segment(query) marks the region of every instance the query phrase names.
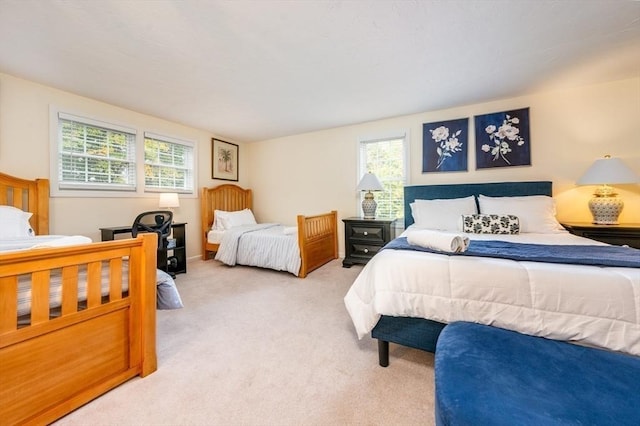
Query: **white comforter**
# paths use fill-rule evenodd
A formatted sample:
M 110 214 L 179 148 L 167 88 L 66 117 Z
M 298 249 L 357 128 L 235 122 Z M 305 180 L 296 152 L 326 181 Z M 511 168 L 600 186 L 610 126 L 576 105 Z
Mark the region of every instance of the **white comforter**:
M 607 267 L 521 262 L 511 260 L 447 255 L 401 250 L 383 250 L 367 263 L 349 290 L 344 300 L 359 337 L 363 337 L 373 329 L 381 315 L 428 318 L 440 322 L 467 321 L 496 326 L 528 334 L 560 340 L 574 341 L 640 356 L 640 268 Z M 524 234 L 507 236 L 467 234 L 471 239 L 504 240 L 515 242 L 545 244 L 603 244 L 563 232 L 556 234 Z
M 18 239 L 0 240 L 0 253 L 4 252 L 42 248 L 60 247 L 65 246 L 81 244 L 87 244 L 93 242 L 90 238 L 83 236 L 42 235 Z
M 291 232 L 291 228 L 276 224 L 258 224 L 256 225 L 244 225 L 224 231 L 215 259 L 229 265 L 241 265 L 254 266 L 281 271 L 287 271 L 298 276 L 301 263 L 300 253 L 296 232 Z

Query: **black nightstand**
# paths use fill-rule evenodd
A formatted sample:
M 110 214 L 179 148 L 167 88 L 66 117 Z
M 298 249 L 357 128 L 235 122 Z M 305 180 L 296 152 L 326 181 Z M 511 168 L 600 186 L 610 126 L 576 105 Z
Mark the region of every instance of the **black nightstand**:
M 627 245 L 636 248 L 640 248 L 640 223 L 628 223 L 616 225 L 600 225 L 584 222 L 561 223 L 568 231 L 575 235 L 615 245 Z
M 381 248 L 395 237 L 395 219 L 366 219 L 355 217 L 343 219 L 345 226 L 345 257 L 343 261 L 343 267 L 350 267 L 354 264 L 366 264 Z

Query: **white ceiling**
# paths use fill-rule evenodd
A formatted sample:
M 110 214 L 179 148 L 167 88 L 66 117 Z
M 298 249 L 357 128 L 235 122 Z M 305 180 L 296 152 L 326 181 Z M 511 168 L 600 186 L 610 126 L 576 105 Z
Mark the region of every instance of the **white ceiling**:
M 13 0 L 0 0 L 0 71 L 119 106 L 202 129 L 229 140 L 250 142 L 385 118 L 458 106 L 563 87 L 628 78 L 640 75 L 640 1 L 621 0 L 347 1 L 236 1 Z

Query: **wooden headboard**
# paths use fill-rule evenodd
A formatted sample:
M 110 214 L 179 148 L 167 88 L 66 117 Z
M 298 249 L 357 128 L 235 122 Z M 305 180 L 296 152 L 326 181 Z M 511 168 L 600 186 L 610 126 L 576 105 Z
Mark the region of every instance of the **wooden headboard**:
M 27 180 L 0 173 L 0 205 L 5 205 L 12 206 L 33 214 L 30 220 L 31 225 L 37 235 L 45 235 L 49 234 L 49 180 L 45 179 Z
M 530 181 L 528 182 L 508 182 L 486 183 L 451 184 L 439 185 L 430 185 L 408 186 L 404 188 L 404 200 L 405 228 L 413 223 L 413 218 L 410 206 L 416 199 L 448 199 L 482 195 L 494 197 L 507 196 L 552 195 L 552 183 L 549 181 Z
M 233 184 L 224 184 L 215 187 L 207 188 L 202 188 L 201 195 L 202 247 L 202 255 L 204 260 L 208 259 L 209 254 L 218 250 L 218 244 L 209 244 L 207 241 L 207 234 L 214 221 L 214 210 L 231 211 L 238 211 L 247 208 L 252 209 L 252 189 L 245 189 Z

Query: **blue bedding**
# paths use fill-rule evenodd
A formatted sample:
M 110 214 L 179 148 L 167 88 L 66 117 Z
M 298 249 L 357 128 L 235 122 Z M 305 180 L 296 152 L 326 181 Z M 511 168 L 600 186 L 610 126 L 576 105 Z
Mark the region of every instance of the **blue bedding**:
M 622 267 L 640 268 L 640 249 L 619 246 L 575 245 L 550 245 L 523 243 L 517 243 L 502 241 L 484 241 L 472 240 L 467 250 L 461 253 L 449 253 L 409 244 L 406 237 L 398 237 L 387 244 L 383 249 L 410 250 L 459 256 L 466 256 L 500 258 L 521 261 L 588 265 L 597 266 Z

